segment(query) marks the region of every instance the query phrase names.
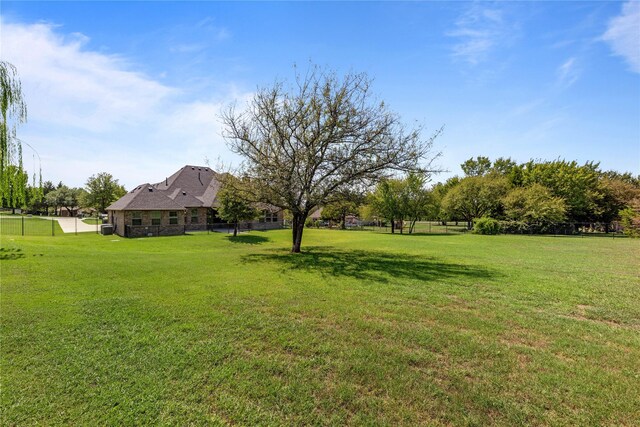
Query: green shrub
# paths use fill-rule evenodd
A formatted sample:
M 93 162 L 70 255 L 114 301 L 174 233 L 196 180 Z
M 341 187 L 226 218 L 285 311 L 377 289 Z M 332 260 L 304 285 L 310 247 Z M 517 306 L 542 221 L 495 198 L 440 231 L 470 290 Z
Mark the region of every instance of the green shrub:
M 474 233 L 486 235 L 495 235 L 500 233 L 501 227 L 499 221 L 492 218 L 487 217 L 483 217 L 475 221 L 474 228 Z
M 640 212 L 636 211 L 632 207 L 628 207 L 618 212 L 621 218 L 621 222 L 623 229 L 625 235 L 632 237 L 640 237 Z

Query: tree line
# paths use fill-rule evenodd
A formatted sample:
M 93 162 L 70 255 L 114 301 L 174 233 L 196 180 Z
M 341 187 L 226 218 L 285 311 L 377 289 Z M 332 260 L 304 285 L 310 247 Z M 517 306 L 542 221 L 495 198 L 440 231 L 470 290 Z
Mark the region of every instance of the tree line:
M 2 206 L 15 209 L 19 208 L 25 212 L 34 214 L 61 215 L 63 208 L 70 216 L 77 208 L 94 209 L 96 213 L 104 213 L 109 205 L 127 193 L 125 189 L 110 173 L 102 172 L 91 176 L 87 180 L 84 187 L 70 187 L 61 182 L 55 185 L 50 181 L 43 182 L 41 186 L 34 186 L 27 184 L 21 198 L 7 199 L 2 199 Z
M 509 158 L 499 158 L 492 162 L 488 157 L 479 156 L 465 161 L 461 166 L 464 176 L 456 176 L 427 188 L 427 177 L 411 173 L 402 178 L 389 178 L 381 180 L 374 190 L 365 197 L 365 204 L 357 210 L 364 219 L 382 218 L 391 225 L 392 233 L 396 229 L 413 231 L 416 220 L 425 219 L 443 221 L 465 221 L 470 230 L 476 221 L 482 218 L 489 218 L 500 222 L 497 228 L 507 232 L 516 232 L 525 228 L 530 230 L 533 224 L 539 232 L 549 231 L 550 227 L 560 223 L 602 223 L 606 232 L 613 221 L 620 221 L 629 232 L 636 233 L 640 228 L 640 177 L 614 171 L 602 171 L 597 162 L 587 162 L 581 165 L 574 161 L 563 160 L 516 162 Z

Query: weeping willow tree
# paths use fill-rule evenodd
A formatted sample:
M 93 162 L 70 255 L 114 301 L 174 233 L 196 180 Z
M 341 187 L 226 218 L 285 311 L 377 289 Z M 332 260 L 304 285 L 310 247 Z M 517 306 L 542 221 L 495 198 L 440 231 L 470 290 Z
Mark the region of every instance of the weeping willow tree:
M 16 137 L 16 130 L 18 125 L 25 122 L 27 118 L 27 109 L 22 92 L 21 83 L 15 66 L 5 61 L 0 61 L 0 110 L 2 117 L 0 124 L 0 196 L 3 205 L 14 208 L 23 204 L 28 179 L 24 179 L 26 175 L 22 166 L 22 148 L 20 142 Z

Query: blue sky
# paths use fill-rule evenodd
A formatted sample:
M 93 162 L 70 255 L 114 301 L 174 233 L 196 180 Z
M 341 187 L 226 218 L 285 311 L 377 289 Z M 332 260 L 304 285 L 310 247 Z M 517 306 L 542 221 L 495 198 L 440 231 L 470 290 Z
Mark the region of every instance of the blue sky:
M 443 151 L 438 165 L 450 171 L 433 178 L 437 181 L 461 172 L 458 165 L 471 156 L 511 157 L 518 161 L 562 158 L 579 161 L 600 160 L 602 168 L 640 173 L 640 2 L 322 2 L 318 3 L 120 2 L 1 2 L 0 57 L 18 66 L 29 109 L 29 121 L 19 129 L 19 137 L 39 151 L 45 179 L 80 187 L 91 174 L 107 170 L 129 189 L 142 182 L 159 181 L 185 164 L 238 163 L 240 159 L 229 152 L 220 134 L 219 109 L 235 101 L 241 106 L 258 87 L 293 77 L 293 63 L 305 67 L 310 61 L 342 72 L 365 71 L 374 79 L 373 91 L 407 122 L 423 123 L 428 133 L 444 125 L 445 131 L 436 141 L 436 151 Z M 25 165 L 33 171 L 32 150 L 25 148 Z

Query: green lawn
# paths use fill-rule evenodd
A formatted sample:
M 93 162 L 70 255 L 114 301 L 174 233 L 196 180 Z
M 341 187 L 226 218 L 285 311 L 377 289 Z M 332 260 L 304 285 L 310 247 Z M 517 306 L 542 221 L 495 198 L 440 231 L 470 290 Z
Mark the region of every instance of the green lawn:
M 40 218 L 36 216 L 32 217 L 19 215 L 0 215 L 0 236 L 18 236 L 22 235 L 31 236 L 46 236 L 59 235 L 63 233 L 62 230 L 57 221 L 53 221 L 46 219 Z
M 98 218 L 86 218 L 82 219 L 82 221 L 87 224 L 92 225 L 103 224 L 102 219 Z
M 483 236 L 469 234 L 402 236 L 367 231 L 305 230 L 304 254 L 289 255 L 290 231 L 256 232 L 234 238 L 217 233 L 162 238 L 129 239 L 91 234 L 48 237 L 1 237 L 1 420 L 3 425 L 63 424 L 68 425 L 481 425 L 637 425 L 640 415 L 640 241 L 628 239 Z

